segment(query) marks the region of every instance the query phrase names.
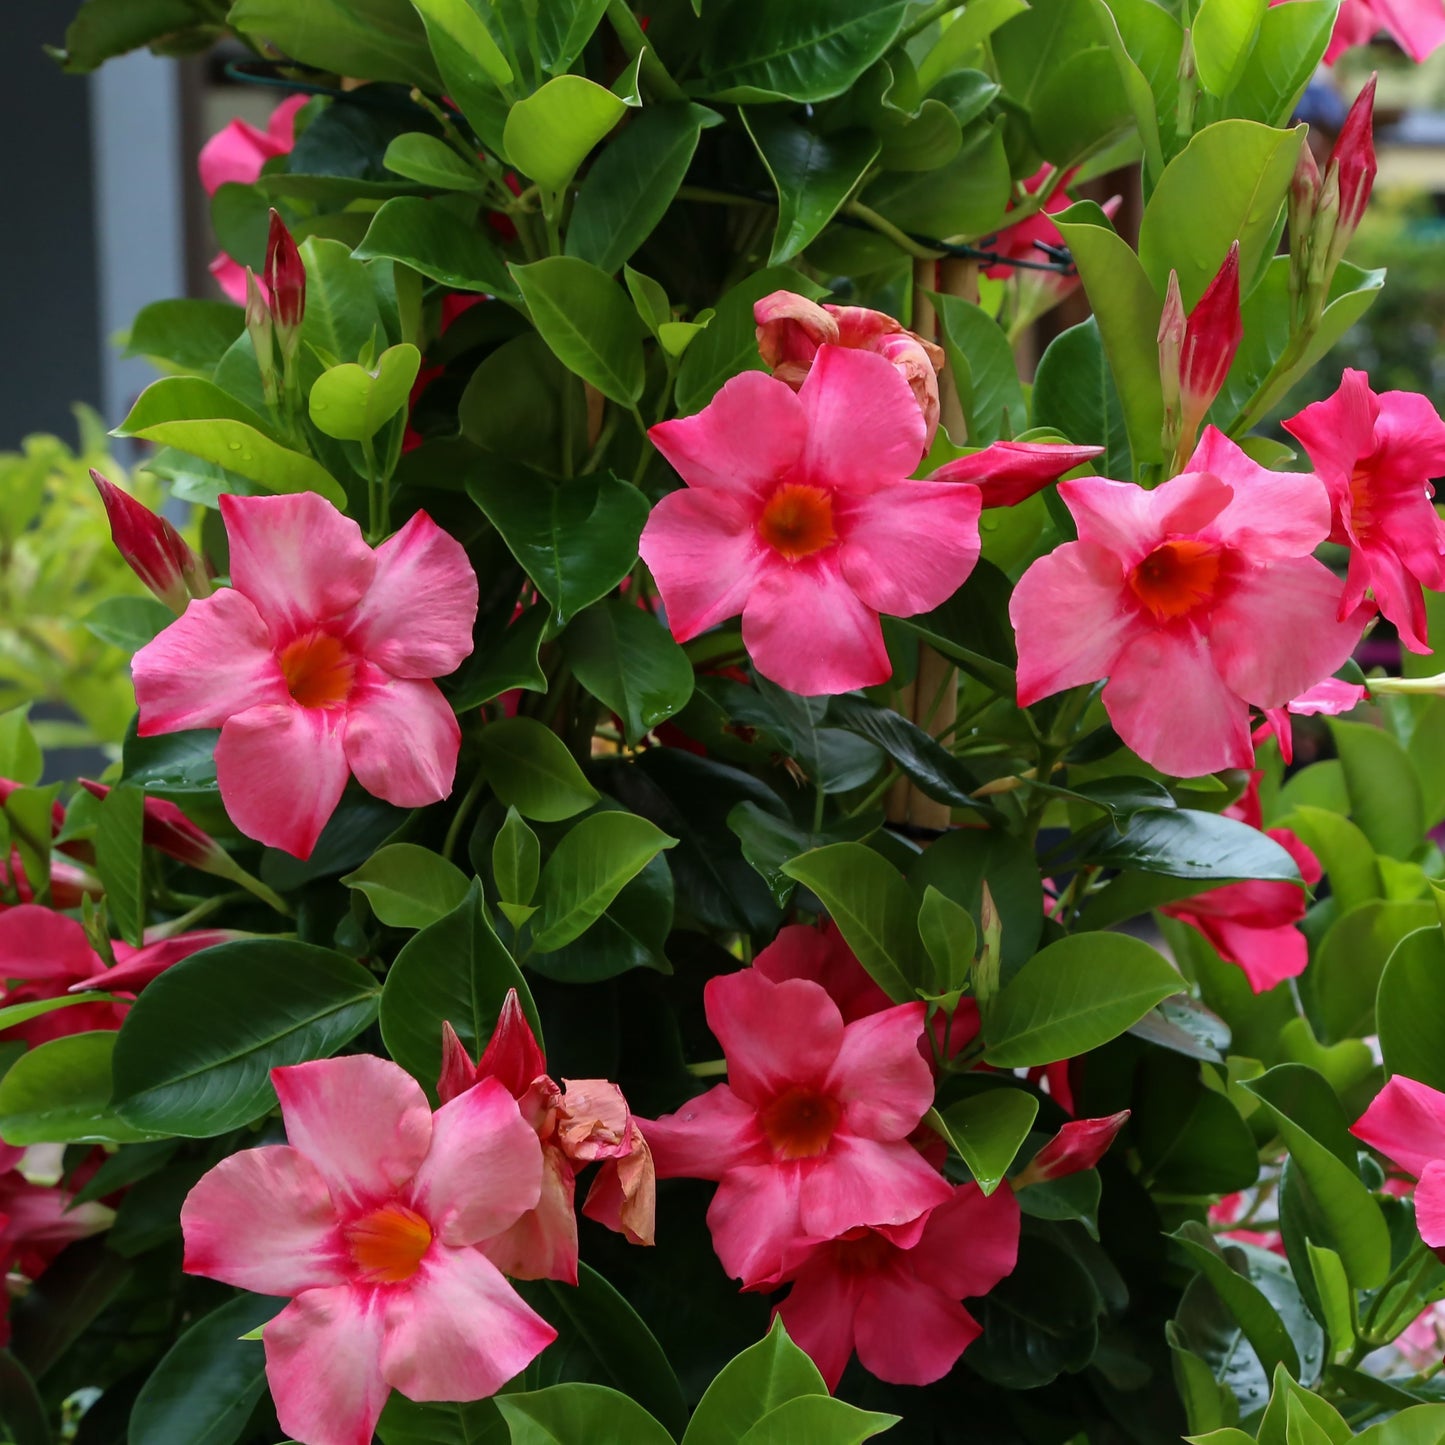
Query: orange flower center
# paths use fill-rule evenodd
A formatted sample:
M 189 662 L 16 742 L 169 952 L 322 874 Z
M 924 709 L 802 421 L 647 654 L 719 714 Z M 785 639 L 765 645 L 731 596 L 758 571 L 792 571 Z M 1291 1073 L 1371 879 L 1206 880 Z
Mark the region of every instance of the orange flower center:
M 1374 468 L 1368 464 L 1369 459 L 1363 459 L 1352 471 L 1349 484 L 1350 504 L 1349 523 L 1351 531 L 1359 538 L 1365 537 L 1372 529 L 1374 522 L 1375 497 L 1374 492 Z
M 427 1221 L 411 1209 L 396 1203 L 390 1203 L 363 1216 L 344 1228 L 344 1239 L 364 1282 L 371 1284 L 395 1284 L 405 1282 L 416 1273 L 433 1240 L 432 1231 Z
M 280 652 L 278 660 L 291 696 L 302 706 L 310 708 L 328 708 L 344 702 L 351 692 L 356 672 L 356 657 L 341 639 L 320 630 L 298 636 Z
M 835 544 L 837 536 L 834 526 L 832 497 L 828 491 L 820 487 L 798 483 L 784 483 L 776 489 L 765 505 L 758 523 L 758 531 L 763 540 L 789 562 L 798 561 Z
M 1147 608 L 1160 620 L 1180 618 L 1214 598 L 1221 569 L 1221 552 L 1216 544 L 1195 540 L 1164 542 L 1137 565 L 1130 579 L 1134 591 Z
M 760 1112 L 760 1122 L 777 1155 L 782 1159 L 791 1160 L 815 1157 L 826 1151 L 839 1121 L 841 1109 L 835 1100 L 815 1089 L 796 1085 L 779 1095 Z

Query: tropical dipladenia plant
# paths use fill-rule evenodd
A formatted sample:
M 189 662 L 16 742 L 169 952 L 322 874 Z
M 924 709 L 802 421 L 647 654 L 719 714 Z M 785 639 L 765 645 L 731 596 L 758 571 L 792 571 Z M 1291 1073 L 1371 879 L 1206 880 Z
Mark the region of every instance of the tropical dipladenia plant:
M 278 102 L 268 127 L 228 126 L 200 155 L 226 300 L 164 300 L 137 316 L 128 343 L 164 373 L 113 426 L 143 449 L 137 475 L 76 478 L 74 502 L 151 592 L 99 614 L 130 655 L 136 714 L 120 748 L 72 783 L 56 782 L 22 707 L 0 716 L 0 1232 L 10 1284 L 0 1421 L 17 1443 L 788 1445 L 868 1440 L 1405 1444 L 1445 1437 L 1440 1338 L 1445 1021 L 1442 525 L 1431 498 L 1445 427 L 1428 402 L 1347 370 L 1328 399 L 1297 409 L 1290 393 L 1367 310 L 1385 278 L 1344 258 L 1374 183 L 1371 84 L 1318 160 L 1291 112 L 1319 64 L 1384 27 L 1421 55 L 1445 37 L 1440 15 L 1346 1 L 966 0 L 547 0 L 86 0 L 62 54 L 80 72 L 131 44 L 185 51 L 231 35 Z M 0 529 L 16 554 L 64 544 L 28 512 Z M 1070 296 L 1086 318 L 1040 346 L 1035 321 Z

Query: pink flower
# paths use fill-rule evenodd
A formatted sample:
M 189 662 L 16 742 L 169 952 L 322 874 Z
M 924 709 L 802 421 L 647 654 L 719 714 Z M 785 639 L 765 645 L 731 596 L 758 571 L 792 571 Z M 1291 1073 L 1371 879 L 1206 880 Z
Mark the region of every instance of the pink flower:
M 1401 1074 L 1390 1077 L 1362 1116 L 1350 1127 L 1353 1134 L 1418 1180 L 1415 1190 L 1415 1218 L 1422 1240 L 1434 1250 L 1445 1246 L 1445 1094 Z
M 282 1430 L 303 1445 L 368 1445 L 390 1388 L 415 1401 L 471 1401 L 491 1395 L 526 1366 L 555 1338 L 555 1331 L 522 1301 L 479 1246 L 505 1230 L 538 1201 L 542 1172 L 540 1145 L 503 1085 L 489 1079 L 432 1113 L 419 1085 L 391 1061 L 357 1055 L 272 1070 L 290 1145 L 248 1149 L 224 1159 L 192 1189 L 181 1210 L 186 1269 L 256 1293 L 292 1300 L 264 1330 L 266 1371 Z
M 959 1300 L 983 1295 L 1014 1269 L 1020 1232 L 1020 1209 L 1007 1183 L 985 1197 L 974 1183 L 956 1187 L 945 1201 L 904 1224 L 852 1229 L 837 1239 L 816 1242 L 786 1276 L 793 1288 L 777 1309 L 794 1341 L 811 1356 L 831 1390 L 835 1388 L 855 1348 L 861 1364 L 881 1381 L 922 1386 L 943 1378 L 982 1330 Z
M 1078 526 L 1079 538 L 1032 564 L 1013 592 L 1009 610 L 1019 642 L 1018 695 L 1023 706 L 1070 687 L 1108 678 L 1102 701 L 1125 745 L 1159 770 L 1182 778 L 1253 763 L 1248 708 L 1277 708 L 1332 674 L 1348 657 L 1361 632 L 1360 614 L 1340 618 L 1340 584 L 1311 554 L 1328 532 L 1328 496 L 1315 476 L 1267 472 L 1213 427 L 1207 429 L 1185 472 L 1153 490 L 1090 476 L 1058 487 Z
M 1275 1229 L 1257 1230 L 1246 1228 L 1223 1230 L 1221 1238 L 1239 1243 L 1255 1245 L 1283 1256 L 1285 1252 L 1281 1233 Z M 1240 1191 L 1223 1197 L 1208 1210 L 1210 1224 L 1231 1224 L 1242 1217 L 1248 1209 L 1250 1201 L 1247 1195 Z
M 626 1235 L 633 1243 L 654 1243 L 655 1181 L 650 1151 L 617 1085 L 604 1080 L 567 1080 L 563 1090 L 546 1074 L 544 1058 L 515 992 L 510 989 L 481 1061 L 475 1066 L 449 1023 L 444 1025 L 442 1068 L 437 1094 L 444 1105 L 489 1078 L 501 1083 L 518 1104 L 523 1119 L 536 1130 L 544 1156 L 539 1202 L 484 1247 L 489 1259 L 507 1274 L 522 1279 L 552 1278 L 577 1284 L 578 1245 L 574 1203 L 576 1173 L 594 1161 L 606 1161 L 584 1207 L 584 1213 Z
M 909 616 L 939 606 L 966 580 L 979 554 L 980 489 L 907 479 L 923 454 L 926 426 L 908 385 L 890 363 L 869 352 L 823 345 L 797 394 L 783 382 L 750 371 L 728 381 L 702 413 L 656 425 L 649 435 L 688 485 L 657 503 L 642 534 L 640 550 L 658 583 L 674 637 L 683 642 L 741 611 L 743 640 L 760 673 L 803 696 L 835 693 L 883 682 L 891 672 L 878 614 Z M 1076 449 L 1056 448 L 1059 473 L 1076 464 Z
M 1130 1116 L 1129 1109 L 1108 1116 L 1068 1120 L 1059 1130 L 1034 1156 L 1013 1181 L 1015 1190 L 1094 1168 L 1104 1156 Z
M 1425 1308 L 1396 1338 L 1393 1343 L 1412 1370 L 1423 1371 L 1438 1363 L 1445 1354 L 1445 1301 L 1436 1301 Z
M 295 143 L 295 118 L 309 98 L 297 95 L 281 102 L 273 112 L 266 133 L 239 119 L 233 120 L 203 146 L 198 161 L 200 177 L 207 195 L 213 195 L 225 183 L 255 184 L 267 160 L 290 153 Z M 238 305 L 246 304 L 245 269 L 227 255 L 220 254 L 211 263 L 210 270 L 227 296 Z
M 728 1079 L 672 1114 L 643 1126 L 660 1177 L 696 1177 L 720 1181 L 707 1217 L 724 1270 L 751 1288 L 778 1279 L 807 1239 L 832 1239 L 860 1226 L 901 1225 L 949 1197 L 950 1188 L 906 1140 L 934 1100 L 933 1078 L 919 1048 L 924 1019 L 923 1003 L 899 1005 L 845 1024 L 836 1004 L 818 983 L 797 979 L 774 983 L 753 968 L 709 980 L 704 995 L 708 1023 L 727 1055 Z
M 271 209 L 264 277 L 277 339 L 284 357 L 288 359 L 294 352 L 305 311 L 307 278 L 304 266 L 294 239 L 278 213 Z
M 937 376 L 946 363 L 943 348 L 904 328 L 895 318 L 868 308 L 819 305 L 796 293 L 780 290 L 754 303 L 758 351 L 774 377 L 799 391 L 822 345 L 831 345 L 870 351 L 892 363 L 908 383 L 925 420 L 925 450 L 931 445 L 938 426 L 940 406 Z
M 1332 65 L 1346 50 L 1370 42 L 1379 31 L 1387 32 L 1416 64 L 1424 60 L 1445 42 L 1445 14 L 1438 0 L 1343 0 L 1324 59 L 1325 65 Z
M 421 512 L 375 550 L 365 544 L 358 525 L 314 493 L 269 497 L 222 496 L 220 504 L 230 543 L 231 587 L 191 603 L 185 614 L 135 655 L 133 667 L 141 736 L 220 726 L 216 757 L 219 790 L 234 823 L 248 836 L 306 859 L 334 810 L 351 773 L 367 791 L 401 807 L 420 807 L 446 797 L 451 789 L 460 740 L 458 722 L 432 679 L 452 672 L 470 652 L 478 595 L 476 578 L 461 546 Z
M 1333 677 L 1326 679 L 1287 703 L 1284 708 L 1268 709 L 1260 726 L 1254 732 L 1256 745 L 1272 735 L 1277 740 L 1282 759 L 1287 765 L 1293 761 L 1293 729 L 1290 717 L 1296 715 L 1339 715 L 1350 711 L 1368 697 L 1368 689 L 1362 685 L 1349 683 Z
M 1445 472 L 1445 426 L 1426 397 L 1406 392 L 1373 393 L 1365 373 L 1347 368 L 1334 396 L 1311 405 L 1283 424 L 1305 447 L 1332 503 L 1330 540 L 1351 547 L 1346 585 L 1337 612 L 1342 617 L 1359 605 L 1368 588 L 1411 651 L 1430 652 L 1422 587 L 1445 589 L 1445 525 L 1434 511 L 1430 479 Z
M 229 872 L 230 859 L 220 845 L 189 819 L 178 806 L 164 799 L 147 795 L 143 803 L 142 839 L 145 844 L 184 864 L 206 872 Z M 81 777 L 79 785 L 96 798 L 104 800 L 112 790 L 109 785 Z
M 182 613 L 192 597 L 207 597 L 212 589 L 204 564 L 170 523 L 156 514 L 93 469 L 89 472 L 105 506 L 114 544 L 126 562 L 150 591 L 174 612 Z
M 1049 443 L 998 442 L 945 464 L 930 475 L 929 480 L 970 483 L 979 489 L 983 509 L 1017 505 L 1066 472 L 1101 455 L 1104 449 L 1097 446 L 1072 446 Z

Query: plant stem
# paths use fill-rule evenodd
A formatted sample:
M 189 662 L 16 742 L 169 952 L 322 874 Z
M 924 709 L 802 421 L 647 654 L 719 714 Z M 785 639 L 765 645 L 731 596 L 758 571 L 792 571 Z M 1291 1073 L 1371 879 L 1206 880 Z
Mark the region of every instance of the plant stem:
M 903 43 L 920 33 L 935 21 L 954 10 L 962 8 L 958 0 L 937 0 L 921 16 L 899 34 L 898 43 Z
M 845 212 L 886 237 L 907 254 L 919 259 L 937 259 L 943 254 L 915 241 L 891 222 L 861 202 L 855 200 L 848 203 L 844 208 Z
M 688 98 L 686 92 L 673 78 L 651 45 L 626 0 L 609 0 L 606 15 L 630 60 L 642 55 L 641 72 L 660 99 L 682 101 Z
M 458 804 L 457 810 L 450 823 L 443 843 L 442 856 L 450 861 L 458 841 L 462 825 L 476 801 L 485 783 L 484 775 L 479 768 L 466 793 Z

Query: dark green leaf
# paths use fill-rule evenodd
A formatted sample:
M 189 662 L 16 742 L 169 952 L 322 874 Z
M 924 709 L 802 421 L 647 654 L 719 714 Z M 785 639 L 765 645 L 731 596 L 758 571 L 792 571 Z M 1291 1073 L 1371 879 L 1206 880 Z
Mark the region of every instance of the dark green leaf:
M 535 1392 L 498 1395 L 495 1402 L 511 1429 L 512 1445 L 672 1445 L 672 1438 L 662 1425 L 630 1397 L 600 1385 L 574 1383 L 558 1385 Z
M 535 719 L 516 717 L 499 719 L 488 726 L 481 735 L 479 765 L 499 799 L 528 818 L 546 822 L 557 822 L 576 815 L 595 803 L 599 797 L 560 738 Z
M 1063 332 L 1050 343 L 1038 365 L 1032 395 L 1033 425 L 1053 428 L 1076 444 L 1105 445 L 1106 453 L 1098 464 L 1103 474 L 1118 479 L 1131 480 L 1133 466 L 1127 426 L 1118 391 L 1105 359 L 1097 318 L 1092 318 Z
M 358 260 L 383 258 L 398 261 L 451 288 L 485 292 L 507 299 L 516 298 L 517 290 L 499 253 L 480 228 L 467 223 L 442 204 L 415 197 L 399 197 L 388 201 L 375 215 L 365 237 L 354 253 Z
M 563 650 L 579 682 L 621 720 L 627 742 L 635 746 L 654 727 L 680 710 L 694 691 L 692 663 L 658 619 L 626 598 L 613 598 L 583 611 L 563 635 Z
M 112 1058 L 118 1036 L 111 1030 L 66 1035 L 36 1046 L 17 1059 L 0 1080 L 0 1138 L 12 1145 L 92 1141 L 125 1143 L 155 1137 L 150 1131 L 135 1127 L 112 1109 Z
M 1376 1013 L 1381 1051 L 1388 1071 L 1445 1091 L 1445 938 L 1436 924 L 1403 937 L 1392 952 L 1380 979 Z
M 1095 837 L 1086 845 L 1083 856 L 1091 863 L 1183 878 L 1234 879 L 1266 879 L 1299 883 L 1299 869 L 1287 851 L 1272 839 L 1236 819 L 1187 809 L 1137 811 L 1123 830 Z

